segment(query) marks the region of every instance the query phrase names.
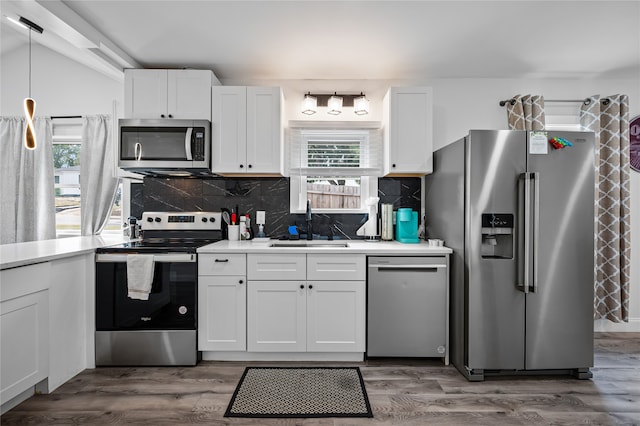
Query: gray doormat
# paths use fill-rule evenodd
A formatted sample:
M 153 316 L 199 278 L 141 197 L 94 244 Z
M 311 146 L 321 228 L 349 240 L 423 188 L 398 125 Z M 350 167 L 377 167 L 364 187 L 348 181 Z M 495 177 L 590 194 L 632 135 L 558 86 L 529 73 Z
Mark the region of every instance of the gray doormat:
M 225 413 L 225 417 L 277 418 L 281 417 L 296 418 L 325 417 L 373 417 L 361 373 L 358 367 L 247 367 L 233 395 Z

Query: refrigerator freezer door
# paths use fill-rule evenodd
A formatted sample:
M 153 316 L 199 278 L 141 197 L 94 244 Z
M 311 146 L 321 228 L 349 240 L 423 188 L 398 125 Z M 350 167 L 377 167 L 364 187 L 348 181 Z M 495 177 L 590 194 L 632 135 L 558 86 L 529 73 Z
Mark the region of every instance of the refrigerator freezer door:
M 465 180 L 466 192 L 465 255 L 468 265 L 466 295 L 466 330 L 465 335 L 467 350 L 466 367 L 471 370 L 482 369 L 520 370 L 524 368 L 525 318 L 525 295 L 518 287 L 518 249 L 512 248 L 512 257 L 500 256 L 492 257 L 486 255 L 488 248 L 482 245 L 493 245 L 495 240 L 482 235 L 482 215 L 490 213 L 518 216 L 520 175 L 526 171 L 526 132 L 496 131 L 471 131 L 467 139 L 465 154 L 468 167 Z M 517 247 L 518 222 L 511 242 Z
M 572 142 L 573 146 L 554 150 L 550 145 L 547 154 L 529 154 L 527 168 L 537 176 L 533 192 L 537 197 L 533 202 L 537 217 L 534 222 L 539 227 L 532 232 L 537 236 L 533 250 L 534 285 L 526 298 L 526 369 L 562 369 L 587 368 L 593 365 L 594 212 L 594 143 L 593 134 L 580 132 L 549 132 L 548 137 L 559 136 Z

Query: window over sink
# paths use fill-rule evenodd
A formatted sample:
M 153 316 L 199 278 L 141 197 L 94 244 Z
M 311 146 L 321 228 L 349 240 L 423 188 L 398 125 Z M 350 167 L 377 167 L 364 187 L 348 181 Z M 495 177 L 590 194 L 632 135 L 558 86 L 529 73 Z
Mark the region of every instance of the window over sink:
M 370 197 L 377 195 L 377 177 L 381 175 L 381 148 L 382 140 L 381 133 L 377 128 L 337 129 L 291 128 L 289 134 L 290 213 L 305 213 L 307 200 L 311 200 L 311 206 L 314 212 L 323 213 L 363 213 L 368 211 L 365 201 Z

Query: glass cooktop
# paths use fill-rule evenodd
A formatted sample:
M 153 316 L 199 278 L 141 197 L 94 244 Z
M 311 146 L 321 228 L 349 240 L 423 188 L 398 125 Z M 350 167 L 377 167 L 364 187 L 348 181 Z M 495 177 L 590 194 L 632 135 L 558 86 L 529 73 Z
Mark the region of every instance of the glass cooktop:
M 196 252 L 197 248 L 219 241 L 215 239 L 175 238 L 146 238 L 139 240 L 135 240 L 121 244 L 99 248 L 95 251 L 101 253 L 134 252 L 148 251 L 163 252 Z

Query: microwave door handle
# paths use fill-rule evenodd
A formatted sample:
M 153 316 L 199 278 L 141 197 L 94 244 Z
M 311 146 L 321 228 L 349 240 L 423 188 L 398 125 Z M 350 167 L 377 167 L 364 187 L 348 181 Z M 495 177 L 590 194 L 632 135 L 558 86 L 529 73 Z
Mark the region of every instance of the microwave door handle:
M 134 156 L 136 161 L 140 161 L 142 156 L 142 147 L 140 143 L 138 141 L 134 146 Z
M 185 146 L 186 160 L 191 161 L 193 160 L 192 153 L 191 144 L 193 128 L 192 127 L 188 127 L 185 136 Z

